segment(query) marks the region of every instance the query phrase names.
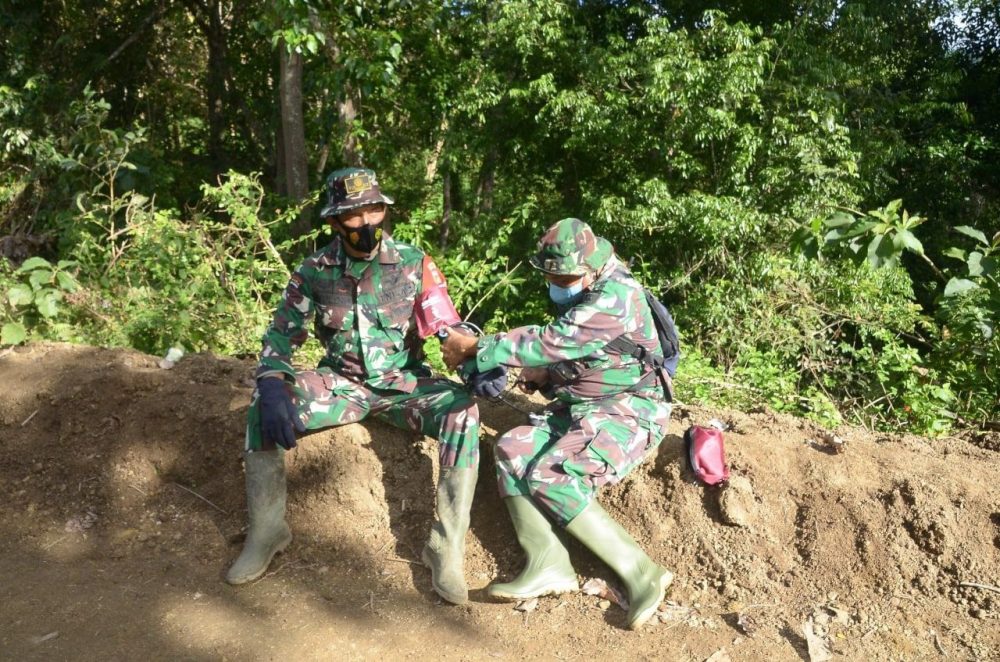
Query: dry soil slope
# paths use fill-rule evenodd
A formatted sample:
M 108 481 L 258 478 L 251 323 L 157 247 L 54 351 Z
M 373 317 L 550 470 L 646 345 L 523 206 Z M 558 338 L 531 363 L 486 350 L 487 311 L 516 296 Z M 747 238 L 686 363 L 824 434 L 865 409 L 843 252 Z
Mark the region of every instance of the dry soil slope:
M 466 562 L 474 600 L 464 608 L 441 605 L 429 589 L 427 572 L 416 563 L 433 513 L 434 442 L 375 422 L 310 435 L 289 458 L 289 518 L 297 539 L 267 577 L 252 586 L 234 589 L 219 581 L 226 565 L 237 553 L 245 517 L 240 452 L 253 366 L 246 361 L 203 355 L 188 356 L 170 371 L 140 352 L 40 343 L 3 352 L 0 361 L 0 531 L 0 659 L 273 659 L 352 659 L 424 657 L 455 659 L 583 659 L 602 652 L 620 659 L 704 659 L 723 647 L 733 659 L 808 659 L 802 624 L 808 617 L 835 653 L 847 659 L 997 659 L 1000 594 L 961 583 L 1000 584 L 1000 460 L 993 440 L 899 438 L 849 428 L 838 432 L 848 442 L 845 453 L 827 453 L 809 423 L 765 412 L 748 414 L 679 407 L 665 444 L 638 470 L 601 499 L 654 557 L 677 573 L 670 597 L 678 606 L 639 634 L 623 631 L 623 612 L 584 594 L 544 599 L 528 614 L 487 600 L 480 591 L 491 579 L 516 574 L 521 556 L 494 485 L 489 442 L 525 416 L 500 404 L 481 405 L 487 434 Z M 705 490 L 692 482 L 682 466 L 680 434 L 687 424 L 723 419 L 733 480 L 728 491 Z M 571 550 L 581 576 L 614 579 L 580 547 Z M 541 405 L 518 398 L 519 407 Z

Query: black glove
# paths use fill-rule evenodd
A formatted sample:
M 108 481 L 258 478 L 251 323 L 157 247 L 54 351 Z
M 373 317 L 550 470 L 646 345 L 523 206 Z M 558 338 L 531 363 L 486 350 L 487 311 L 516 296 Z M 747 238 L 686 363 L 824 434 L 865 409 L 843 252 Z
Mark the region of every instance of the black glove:
M 289 451 L 297 446 L 294 431 L 305 432 L 306 428 L 299 418 L 284 379 L 267 377 L 258 381 L 260 423 L 263 437 L 270 440 Z
M 501 365 L 485 372 L 480 372 L 474 369 L 466 376 L 463 371 L 464 380 L 467 387 L 472 394 L 477 397 L 496 398 L 506 389 L 507 383 L 507 376 L 508 370 L 506 366 Z

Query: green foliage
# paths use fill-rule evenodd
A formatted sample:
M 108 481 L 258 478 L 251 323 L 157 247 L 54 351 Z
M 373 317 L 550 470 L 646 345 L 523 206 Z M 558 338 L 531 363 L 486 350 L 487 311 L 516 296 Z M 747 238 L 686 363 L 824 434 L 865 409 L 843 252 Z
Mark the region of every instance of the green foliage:
M 27 259 L 18 269 L 0 274 L 0 289 L 4 291 L 2 313 L 3 325 L 0 334 L 0 344 L 18 344 L 31 337 L 70 340 L 76 338 L 76 332 L 71 322 L 67 302 L 79 289 L 79 285 L 73 273 L 77 265 L 73 261 L 63 260 L 54 265 L 40 256 Z
M 799 248 L 811 255 L 829 253 L 867 262 L 873 268 L 897 269 L 905 253 L 913 254 L 925 262 L 937 277 L 932 286 L 938 301 L 934 323 L 924 319 L 925 324 L 940 340 L 937 344 L 921 343 L 930 350 L 922 354 L 883 327 L 863 329 L 863 338 L 871 337 L 877 342 L 843 348 L 852 365 L 859 367 L 858 380 L 867 392 L 876 394 L 875 385 L 883 394 L 865 406 L 880 404 L 894 422 L 908 423 L 919 431 L 933 434 L 947 432 L 957 419 L 988 420 L 996 406 L 995 395 L 1000 376 L 995 359 L 998 354 L 995 321 L 1000 313 L 1000 286 L 996 273 L 996 252 L 1000 244 L 1000 234 L 991 243 L 983 232 L 967 226 L 956 226 L 955 232 L 976 242 L 972 251 L 955 246 L 942 249 L 940 254 L 958 261 L 958 267 L 937 268 L 912 230 L 924 221 L 902 209 L 902 200 L 894 200 L 884 207 L 864 214 L 837 212 L 825 219 L 815 219 L 797 233 Z
M 546 320 L 551 314 L 543 280 L 524 263 L 543 228 L 568 215 L 587 219 L 673 308 L 688 348 L 677 381 L 681 400 L 770 407 L 833 425 L 842 419 L 936 434 L 958 425 L 982 425 L 1000 418 L 997 257 L 1000 222 L 1000 59 L 993 3 L 898 0 L 880 3 L 590 2 L 385 0 L 381 2 L 251 1 L 215 17 L 203 2 L 169 3 L 149 18 L 116 0 L 101 11 L 72 0 L 58 5 L 14 8 L 0 23 L 0 205 L 1 341 L 58 338 L 134 346 L 157 353 L 170 346 L 252 354 L 291 265 L 329 236 L 315 232 L 295 244 L 283 241 L 298 210 L 281 201 L 281 111 L 273 94 L 279 47 L 301 54 L 310 182 L 348 161 L 376 168 L 393 206 L 394 237 L 424 247 L 441 266 L 460 312 L 490 331 Z

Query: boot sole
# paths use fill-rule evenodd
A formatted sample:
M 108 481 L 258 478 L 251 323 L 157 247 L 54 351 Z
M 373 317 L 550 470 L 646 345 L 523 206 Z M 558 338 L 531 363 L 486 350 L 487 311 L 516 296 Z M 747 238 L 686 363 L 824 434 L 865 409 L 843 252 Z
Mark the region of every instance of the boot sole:
M 498 591 L 487 588 L 487 596 L 494 598 L 508 600 L 523 600 L 547 596 L 554 596 L 576 592 L 580 591 L 578 582 L 574 581 L 571 583 L 561 584 L 545 587 L 535 591 L 520 593 Z
M 465 605 L 468 601 L 468 596 L 467 592 L 463 595 L 455 595 L 443 590 L 436 582 L 434 576 L 432 563 L 429 559 L 429 554 L 426 546 L 422 551 L 421 556 L 421 560 L 426 567 L 432 571 L 432 587 L 437 594 L 443 599 L 448 602 L 455 605 Z
M 269 556 L 267 560 L 263 565 L 262 569 L 252 575 L 244 576 L 239 578 L 233 579 L 226 577 L 226 582 L 234 586 L 244 584 L 255 581 L 264 575 L 275 555 L 281 553 L 289 546 L 292 541 L 292 536 L 290 533 L 287 538 L 276 546 Z
M 652 605 L 635 616 L 628 624 L 629 630 L 635 630 L 641 627 L 648 622 L 651 617 L 655 614 L 659 606 L 664 600 L 666 591 L 672 582 L 673 578 L 673 574 L 668 570 L 664 569 L 659 581 L 659 594 L 657 599 Z

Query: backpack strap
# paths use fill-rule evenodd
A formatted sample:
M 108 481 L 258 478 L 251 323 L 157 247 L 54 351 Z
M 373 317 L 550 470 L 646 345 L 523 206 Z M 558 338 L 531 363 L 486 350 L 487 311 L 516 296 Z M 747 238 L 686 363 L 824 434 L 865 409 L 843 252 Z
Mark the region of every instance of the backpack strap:
M 651 352 L 623 334 L 610 341 L 605 347 L 605 349 L 611 349 L 615 354 L 625 355 L 638 360 L 647 365 L 655 369 L 659 369 L 663 367 L 664 363 L 663 357 Z
M 649 384 L 655 376 L 659 381 L 666 401 L 672 403 L 672 388 L 663 375 L 664 369 L 664 358 L 645 349 L 626 336 L 621 334 L 610 342 L 604 347 L 618 354 L 629 356 L 638 360 L 651 369 L 635 384 L 626 391 L 637 391 Z

